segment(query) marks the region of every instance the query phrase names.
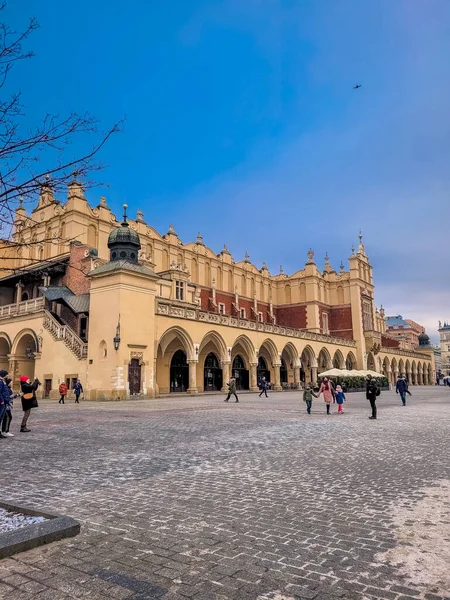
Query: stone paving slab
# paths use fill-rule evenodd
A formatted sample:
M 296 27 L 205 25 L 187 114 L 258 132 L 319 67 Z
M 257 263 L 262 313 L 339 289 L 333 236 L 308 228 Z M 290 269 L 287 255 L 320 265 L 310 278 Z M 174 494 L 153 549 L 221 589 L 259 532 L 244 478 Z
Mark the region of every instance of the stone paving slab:
M 322 401 L 315 400 L 311 417 L 306 414 L 299 392 L 272 393 L 267 400 L 252 394 L 242 395 L 240 404 L 225 404 L 220 396 L 180 397 L 146 401 L 70 404 L 42 401 L 30 419 L 31 434 L 18 434 L 19 412 L 16 408 L 12 427 L 16 437 L 1 441 L 3 470 L 2 496 L 17 502 L 73 516 L 83 524 L 80 536 L 0 560 L 0 597 L 24 600 L 91 598 L 95 599 L 234 600 L 392 600 L 450 600 L 450 591 L 437 558 L 449 551 L 448 515 L 450 391 L 446 388 L 416 388 L 404 409 L 395 393 L 384 392 L 379 399 L 379 420 L 370 422 L 368 403 L 361 394 L 348 395 L 344 415 L 326 415 Z M 420 573 L 421 555 L 431 554 L 424 538 L 431 536 L 436 548 L 436 568 Z

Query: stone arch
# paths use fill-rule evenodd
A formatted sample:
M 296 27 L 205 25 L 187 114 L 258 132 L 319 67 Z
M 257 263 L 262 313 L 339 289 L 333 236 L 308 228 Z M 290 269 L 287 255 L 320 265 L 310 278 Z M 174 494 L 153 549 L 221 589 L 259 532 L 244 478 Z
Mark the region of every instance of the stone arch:
M 382 372 L 388 380 L 390 380 L 391 368 L 391 366 L 388 357 L 386 356 L 383 361 L 382 366 Z
M 306 383 L 315 382 L 316 378 L 313 369 L 317 370 L 317 360 L 314 352 L 311 346 L 307 345 L 302 351 L 301 356 L 301 363 L 300 378 L 301 382 Z
M 275 344 L 271 339 L 267 338 L 261 345 L 259 349 L 259 355 L 264 354 L 269 359 L 270 365 L 279 364 L 279 353 L 277 348 Z
M 252 369 L 256 376 L 255 368 L 256 360 L 256 354 L 255 349 L 250 339 L 245 335 L 241 335 L 235 340 L 231 349 L 231 374 L 236 380 L 236 385 L 237 389 L 244 390 L 250 389 L 250 369 Z M 252 385 L 256 385 L 256 380 Z
M 174 348 L 176 346 L 185 350 L 188 360 L 194 360 L 195 358 L 194 345 L 188 333 L 180 327 L 174 326 L 165 331 L 158 342 L 158 355 L 160 351 L 163 356 L 170 350 L 170 347 Z
M 332 368 L 332 362 L 330 354 L 327 348 L 323 347 L 320 351 L 319 353 L 318 360 L 318 373 L 324 372 Z
M 0 369 L 9 370 L 9 356 L 11 353 L 11 349 L 12 345 L 9 337 L 5 332 L 0 332 Z
M 395 384 L 399 374 L 398 364 L 394 356 L 391 361 L 390 367 L 391 369 L 391 381 L 394 385 Z
M 282 351 L 282 356 L 286 357 L 285 358 L 291 366 L 291 368 L 298 365 L 299 360 L 298 356 L 298 352 L 296 348 L 292 342 L 288 342 L 284 347 Z
M 428 385 L 433 385 L 433 370 L 430 362 L 428 365 Z
M 355 355 L 351 351 L 347 353 L 346 362 L 346 369 L 349 370 L 355 370 L 357 367 L 357 363 Z
M 345 367 L 345 361 L 342 352 L 338 349 L 337 349 L 334 354 L 333 361 L 333 368 L 342 369 L 346 368 Z
M 422 377 L 423 373 L 422 368 L 422 364 L 419 360 L 417 366 L 417 383 L 418 385 L 422 385 L 423 381 Z
M 205 359 L 205 356 L 211 352 L 215 353 L 221 363 L 228 360 L 228 354 L 227 347 L 222 337 L 218 333 L 214 331 L 209 331 L 203 338 L 199 346 L 198 353 L 199 363 Z
M 20 331 L 16 336 L 13 342 L 12 347 L 11 358 L 14 362 L 14 373 L 12 373 L 12 377 L 17 383 L 18 377 L 25 375 L 32 379 L 34 378 L 35 372 L 35 353 L 38 352 L 39 344 L 36 334 L 32 329 L 27 328 Z
M 188 333 L 180 327 L 174 326 L 165 331 L 160 338 L 157 348 L 156 369 L 156 382 L 160 393 L 168 393 L 172 391 L 181 391 L 185 392 L 188 390 L 190 369 L 195 368 L 195 364 L 188 365 L 189 361 L 194 361 L 198 358 L 192 341 Z M 174 356 L 177 360 L 173 363 Z
M 239 335 L 233 343 L 231 354 L 231 360 L 233 360 L 237 353 L 240 353 L 244 359 L 247 365 L 256 363 L 256 353 L 255 348 L 253 344 L 249 338 L 245 335 Z
M 406 375 L 406 367 L 404 362 L 403 359 L 400 359 L 398 365 L 398 371 L 399 375 L 404 376 Z
M 371 370 L 376 371 L 376 365 L 375 358 L 372 352 L 369 352 L 367 356 L 367 370 Z

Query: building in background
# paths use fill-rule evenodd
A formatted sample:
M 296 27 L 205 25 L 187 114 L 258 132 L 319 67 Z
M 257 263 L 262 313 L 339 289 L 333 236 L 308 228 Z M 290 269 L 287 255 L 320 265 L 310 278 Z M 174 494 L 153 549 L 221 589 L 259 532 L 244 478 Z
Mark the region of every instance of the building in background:
M 440 320 L 439 323 L 440 345 L 441 350 L 442 370 L 442 374 L 446 376 L 450 375 L 450 325 L 446 322 L 442 323 Z
M 425 328 L 421 325 L 410 319 L 404 319 L 400 314 L 395 316 L 388 316 L 386 319 L 386 329 L 388 334 L 395 339 L 403 341 L 415 347 L 419 346 L 419 335 L 425 332 Z

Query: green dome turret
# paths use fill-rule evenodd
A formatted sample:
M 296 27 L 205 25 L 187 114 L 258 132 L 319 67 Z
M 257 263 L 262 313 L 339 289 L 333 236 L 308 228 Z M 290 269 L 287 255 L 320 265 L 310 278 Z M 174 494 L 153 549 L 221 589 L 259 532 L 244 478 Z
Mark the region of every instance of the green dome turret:
M 112 231 L 109 235 L 108 242 L 108 247 L 110 250 L 110 261 L 125 261 L 137 264 L 138 262 L 138 252 L 141 247 L 139 235 L 134 230 L 130 228 L 127 220 L 126 209 L 128 208 L 126 204 L 123 204 L 124 214 L 123 220 L 120 226 Z

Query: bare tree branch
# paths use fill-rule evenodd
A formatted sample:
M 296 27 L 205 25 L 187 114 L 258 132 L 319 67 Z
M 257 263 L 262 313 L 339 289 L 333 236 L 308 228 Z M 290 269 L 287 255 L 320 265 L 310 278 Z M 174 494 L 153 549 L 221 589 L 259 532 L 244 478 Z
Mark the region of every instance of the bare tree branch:
M 90 173 L 103 169 L 104 165 L 96 160 L 97 155 L 112 135 L 121 130 L 124 120 L 119 120 L 102 133 L 98 128 L 98 120 L 87 112 L 81 114 L 71 113 L 66 116 L 47 114 L 40 123 L 30 129 L 24 126 L 25 109 L 20 91 L 5 98 L 0 98 L 0 230 L 4 238 L 7 227 L 13 223 L 18 199 L 22 196 L 26 199 L 32 199 L 39 193 L 43 184 L 51 177 L 51 186 L 54 193 L 65 189 L 75 172 L 78 178 L 82 178 L 85 187 L 96 184 L 88 178 Z M 11 70 L 20 61 L 32 58 L 35 54 L 24 47 L 29 37 L 40 26 L 35 18 L 31 18 L 25 28 L 19 32 L 14 31 L 5 23 L 0 23 L 0 89 L 3 87 Z M 90 135 L 95 139 L 79 156 L 70 152 L 72 144 L 78 137 L 85 144 Z M 0 14 L 7 4 L 3 1 L 0 5 Z

